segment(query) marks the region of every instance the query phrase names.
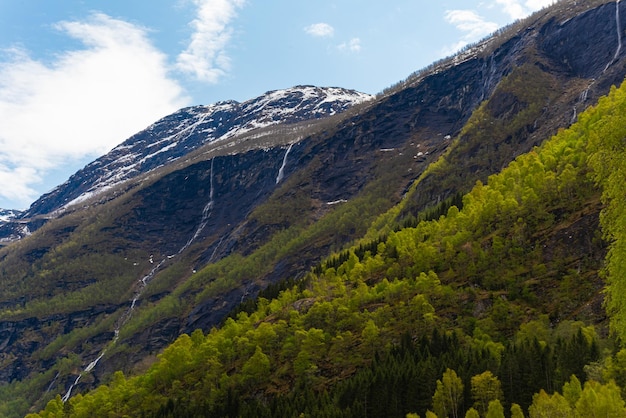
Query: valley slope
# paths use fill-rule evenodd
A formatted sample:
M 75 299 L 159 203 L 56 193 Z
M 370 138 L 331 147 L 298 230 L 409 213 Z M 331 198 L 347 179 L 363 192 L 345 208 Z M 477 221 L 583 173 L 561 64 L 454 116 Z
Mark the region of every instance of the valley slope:
M 41 408 L 57 394 L 68 397 L 110 380 L 117 369 L 129 375 L 148 369 L 156 355 L 183 333 L 208 332 L 242 302 L 252 303 L 259 292 L 291 278 L 313 288 L 282 304 L 305 316 L 320 301 L 339 297 L 331 291 L 337 284 L 328 269 L 349 270 L 381 253 L 400 264 L 365 268 L 361 281 L 370 286 L 424 273 L 426 282 L 414 284 L 418 290 L 438 300 L 436 316 L 473 330 L 471 316 L 486 320 L 479 329 L 495 336 L 510 336 L 524 322 L 549 314 L 550 321 L 581 319 L 602 324 L 600 267 L 605 249 L 597 238 L 599 194 L 577 170 L 570 182 L 551 183 L 559 192 L 532 207 L 525 201 L 521 212 L 484 213 L 471 229 L 434 244 L 442 256 L 414 260 L 422 249 L 391 244 L 395 233 L 446 213 L 478 182 L 486 179 L 576 120 L 581 112 L 623 79 L 626 67 L 616 16 L 626 11 L 622 3 L 597 1 L 575 6 L 564 1 L 508 28 L 456 56 L 417 73 L 368 102 L 358 93 L 338 108 L 324 108 L 327 118 L 317 119 L 314 109 L 292 120 L 309 88 L 294 89 L 289 99 L 266 105 L 279 91 L 240 106 L 273 111 L 251 123 L 240 114 L 225 117 L 236 104 L 226 103 L 181 110 L 125 142 L 34 204 L 14 225 L 28 225 L 33 234 L 0 250 L 0 377 L 11 384 L 2 388 L 4 412 Z M 402 327 L 383 330 L 384 317 L 362 317 L 363 324 L 342 330 L 372 336 L 369 343 L 343 338 L 358 347 L 361 363 L 325 365 L 314 359 L 318 374 L 303 359 L 301 374 L 316 389 L 317 376 L 350 376 L 372 359 L 373 347 L 399 344 Z M 586 282 L 584 292 L 573 287 L 568 302 L 550 303 L 565 298 L 559 279 Z M 263 389 L 267 393 L 287 394 L 290 373 Z M 307 333 L 334 321 L 321 312 L 303 328 Z M 375 297 L 360 304 L 360 313 L 374 312 L 388 300 Z M 417 339 L 432 331 L 433 323 L 416 318 Z M 237 128 L 209 124 L 219 120 L 237 120 Z M 503 323 L 485 325 L 498 308 Z M 488 230 L 493 221 L 503 237 L 500 241 Z M 501 251 L 481 260 L 481 248 Z M 234 356 L 229 371 L 244 367 Z M 435 230 L 422 232 L 424 242 L 436 235 Z M 490 271 L 488 265 L 494 257 L 503 262 Z M 340 251 L 360 238 L 351 252 Z M 254 392 L 245 383 L 241 397 Z M 301 351 L 283 354 L 293 361 Z M 369 319 L 377 327 L 364 331 Z M 280 316 L 269 307 L 259 311 Z M 517 223 L 530 213 L 536 218 Z M 465 289 L 451 297 L 450 289 Z M 316 286 L 330 289 L 316 294 Z M 512 307 L 498 301 L 515 301 Z

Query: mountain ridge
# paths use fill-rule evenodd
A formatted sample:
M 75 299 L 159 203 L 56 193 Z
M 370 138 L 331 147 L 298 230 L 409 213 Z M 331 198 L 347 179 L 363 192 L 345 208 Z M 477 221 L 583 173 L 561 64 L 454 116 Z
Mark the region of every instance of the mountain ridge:
M 555 21 L 548 13 L 532 21 L 534 25 L 498 42 L 498 48 L 431 71 L 335 118 L 298 131 L 299 126 L 261 129 L 219 146 L 198 148 L 188 162 L 158 169 L 131 189 L 95 206 L 86 203 L 48 222 L 32 236 L 0 251 L 0 265 L 4 278 L 0 302 L 0 339 L 5 360 L 1 373 L 5 380 L 23 380 L 36 370 L 46 370 L 39 385 L 57 393 L 82 392 L 103 382 L 117 370 L 132 374 L 154 360 L 152 356 L 181 334 L 217 327 L 234 307 L 287 278 L 301 278 L 320 265 L 337 269 L 345 263 L 342 257 L 353 257 L 343 270 L 369 253 L 373 264 L 377 253 L 394 258 L 394 249 L 386 237 L 416 222 L 445 215 L 479 180 L 485 183 L 490 176 L 577 119 L 580 110 L 596 100 L 624 77 L 626 63 L 615 33 L 615 11 L 623 7 L 612 3 Z M 593 240 L 575 221 L 578 215 L 593 229 L 598 197 L 584 195 L 590 213 L 559 207 L 536 213 L 540 225 L 556 218 L 562 231 L 539 239 L 533 248 L 550 244 L 545 266 L 509 268 L 501 279 L 494 272 L 478 284 L 494 283 L 493 295 L 478 287 L 464 296 L 478 314 L 500 307 L 510 296 L 531 303 L 538 277 L 566 276 L 573 281 L 578 271 L 596 287 L 598 249 Z M 443 243 L 438 250 L 443 254 L 459 252 L 459 259 L 479 263 L 481 246 L 499 248 L 498 240 L 487 236 L 481 244 Z M 125 318 L 130 306 L 135 309 L 111 347 L 115 318 Z M 466 267 L 433 265 L 442 281 L 452 280 L 455 269 Z M 397 267 L 374 273 L 368 280 L 384 289 L 383 276 L 397 274 Z M 592 59 L 591 80 L 567 62 L 583 62 Z M 579 38 L 602 40 L 593 44 L 593 54 L 577 47 Z M 304 314 L 316 301 L 305 298 L 297 302 L 297 311 Z M 513 239 L 528 240 L 528 230 L 516 224 Z M 579 308 L 589 318 L 598 318 L 598 299 L 593 299 L 594 310 Z M 340 250 L 360 239 L 364 249 Z M 561 254 L 569 261 L 563 267 L 554 262 Z M 445 318 L 459 314 L 447 304 Z M 568 182 L 562 192 L 576 194 Z M 412 272 L 412 264 L 402 264 L 402 271 Z M 558 309 L 550 309 L 551 315 L 561 319 Z M 513 256 L 517 246 L 504 247 Z M 363 313 L 378 306 L 365 304 Z M 580 303 L 580 294 L 570 302 Z M 498 287 L 509 282 L 511 289 Z M 607 58 L 601 66 L 598 57 Z
M 233 100 L 207 105 L 193 106 L 181 109 L 161 119 L 123 142 L 73 175 L 64 183 L 39 198 L 26 210 L 0 220 L 0 240 L 11 242 L 19 239 L 25 235 L 16 223 L 23 225 L 31 218 L 47 218 L 56 216 L 67 208 L 99 195 L 139 175 L 145 174 L 159 167 L 173 162 L 206 144 L 223 141 L 260 129 L 279 124 L 291 124 L 336 115 L 357 104 L 370 100 L 373 96 L 351 90 L 334 87 L 318 87 L 301 85 L 286 89 L 269 91 L 260 96 L 241 103 Z M 31 224 L 29 232 L 41 226 L 41 221 Z

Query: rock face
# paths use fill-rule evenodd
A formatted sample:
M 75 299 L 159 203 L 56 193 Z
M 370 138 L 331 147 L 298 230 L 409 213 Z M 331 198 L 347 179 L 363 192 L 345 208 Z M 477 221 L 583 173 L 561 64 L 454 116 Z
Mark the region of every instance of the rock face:
M 473 99 L 486 100 L 482 116 L 488 125 L 480 127 L 484 131 L 491 131 L 490 135 L 478 137 L 467 129 L 459 139 L 460 145 L 448 155 L 448 162 L 452 167 L 446 179 L 434 174 L 426 177 L 420 185 L 420 190 L 411 196 L 403 215 L 414 215 L 425 206 L 433 205 L 459 191 L 445 187 L 454 176 L 463 178 L 464 191 L 468 191 L 477 180 L 486 181 L 489 175 L 499 171 L 518 155 L 527 152 L 555 133 L 559 128 L 568 126 L 576 120 L 578 114 L 608 92 L 611 86 L 621 84 L 626 73 L 626 49 L 622 48 L 621 34 L 626 30 L 626 5 L 620 2 L 608 2 L 597 7 L 574 14 L 555 13 L 553 9 L 537 15 L 523 26 L 512 26 L 513 36 L 496 47 L 494 40 L 489 40 L 467 52 L 461 62 L 448 70 L 426 78 L 418 87 L 427 85 L 431 77 L 445 85 L 452 77 L 471 91 L 477 92 Z M 438 91 L 439 86 L 435 87 L 431 81 L 431 90 Z M 563 3 L 562 8 L 575 7 Z M 481 51 L 489 51 L 489 55 L 481 55 Z
M 88 341 L 73 344 L 71 348 L 81 362 L 51 385 L 60 394 L 75 380 L 77 371 L 92 363 L 117 333 L 106 322 L 109 317 L 124 318 L 135 306 L 152 309 L 136 332 L 120 333 L 120 349 L 90 369 L 91 379 L 80 380 L 84 390 L 115 369 L 131 370 L 148 355 L 156 353 L 181 333 L 216 326 L 237 303 L 256 295 L 263 285 L 304 274 L 331 250 L 363 235 L 372 220 L 399 202 L 411 183 L 422 175 L 428 166 L 445 153 L 448 168 L 425 177 L 416 192 L 405 195 L 403 216 L 414 214 L 498 171 L 515 157 L 575 120 L 577 114 L 625 77 L 626 63 L 618 35 L 626 29 L 616 17 L 626 5 L 609 3 L 581 13 L 568 14 L 555 7 L 456 57 L 417 75 L 381 96 L 329 123 L 298 135 L 267 132 L 267 141 L 241 149 L 228 146 L 253 129 L 308 121 L 338 113 L 371 97 L 345 90 L 302 87 L 271 93 L 245 103 L 227 102 L 184 109 L 155 123 L 72 176 L 68 181 L 36 202 L 11 225 L 30 226 L 30 222 L 45 222 L 46 215 L 56 211 L 56 218 L 15 246 L 0 251 L 0 271 L 17 275 L 0 292 L 0 378 L 6 381 L 19 380 L 52 366 L 54 359 L 68 355 L 65 346 L 54 350 L 53 339 L 92 327 Z M 4 320 L 30 304 L 44 307 L 47 298 L 78 294 L 95 283 L 107 285 L 110 292 L 117 291 L 117 299 L 99 295 L 102 304 L 74 309 Z M 65 212 L 61 209 L 99 194 L 105 203 Z M 117 185 L 147 173 L 153 176 L 129 190 L 116 191 Z M 291 234 L 305 237 L 261 252 L 273 239 Z M 68 258 L 79 261 L 75 283 L 70 281 L 69 267 L 57 265 Z M 204 274 L 200 270 L 231 255 L 237 260 Z M 104 252 L 114 260 L 106 269 L 93 262 Z M 243 260 L 252 254 L 259 257 L 254 269 L 243 269 Z M 227 285 L 219 281 L 230 274 L 240 280 Z M 19 288 L 37 289 L 27 296 L 20 295 Z M 193 151 L 198 158 L 182 164 Z M 121 279 L 111 277 L 118 266 Z M 203 291 L 216 283 L 213 293 Z
M 339 113 L 358 103 L 372 99 L 369 95 L 341 88 L 321 88 L 309 86 L 299 86 L 290 89 L 269 92 L 257 98 L 241 103 L 234 101 L 219 102 L 213 105 L 186 108 L 166 117 L 125 141 L 110 152 L 87 166 L 71 177 L 68 181 L 34 203 L 21 217 L 29 217 L 49 213 L 66 205 L 79 202 L 114 187 L 121 182 L 174 161 L 207 143 L 226 140 L 252 130 L 278 124 L 291 124 L 308 120 L 321 118 Z
M 611 2 L 577 16 L 567 21 L 562 22 L 555 18 L 545 25 L 540 32 L 540 38 L 538 43 L 543 53 L 551 58 L 551 62 L 563 71 L 573 76 L 592 79 L 598 77 L 621 58 L 626 51 L 621 51 L 621 37 L 624 32 L 626 23 L 620 16 L 626 17 L 626 4 Z M 620 28 L 616 27 L 619 22 Z
M 242 103 L 228 101 L 206 106 L 196 106 L 182 109 L 160 120 L 122 143 L 107 154 L 89 164 L 75 174 L 66 182 L 40 198 L 26 211 L 6 218 L 0 217 L 0 240 L 14 241 L 37 229 L 43 224 L 42 219 L 71 205 L 81 202 L 115 188 L 118 184 L 171 163 L 208 143 L 224 141 L 253 130 L 279 124 L 292 124 L 309 120 L 315 120 L 340 113 L 359 103 L 372 99 L 372 96 L 351 90 L 339 88 L 324 88 L 309 86 L 298 86 L 293 88 L 268 92 L 261 96 Z

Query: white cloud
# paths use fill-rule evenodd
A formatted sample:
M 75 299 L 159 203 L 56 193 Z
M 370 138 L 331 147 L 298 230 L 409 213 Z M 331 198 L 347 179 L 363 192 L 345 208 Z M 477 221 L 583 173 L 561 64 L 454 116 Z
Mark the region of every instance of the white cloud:
M 334 28 L 330 25 L 326 23 L 318 23 L 307 26 L 303 30 L 308 34 L 312 36 L 321 38 L 326 37 L 330 38 L 334 36 Z M 357 53 L 361 51 L 361 42 L 360 38 L 356 37 L 346 42 L 336 45 L 336 49 L 343 52 L 348 52 Z
M 467 45 L 480 40 L 497 30 L 499 26 L 497 23 L 487 21 L 475 11 L 471 10 L 448 10 L 445 14 L 445 20 L 452 25 L 465 34 L 454 44 L 446 47 L 443 51 L 444 55 L 449 55 L 461 49 Z M 495 8 L 499 8 L 513 20 L 521 19 L 536 11 L 553 4 L 555 0 L 497 0 L 486 3 L 480 3 L 478 7 L 485 7 L 489 9 Z
M 539 10 L 544 7 L 546 7 L 554 3 L 555 0 L 526 0 L 523 5 L 521 0 L 496 0 L 496 3 L 502 6 L 504 12 L 509 15 L 513 19 L 521 19 L 527 16 L 533 12 Z
M 531 10 L 535 11 L 540 9 L 551 5 L 555 3 L 556 0 L 527 0 L 525 4 L 527 8 L 531 9 Z
M 360 38 L 353 38 L 348 42 L 340 44 L 337 48 L 341 51 L 347 51 L 356 53 L 361 51 L 361 42 Z
M 176 67 L 184 73 L 190 74 L 201 82 L 215 83 L 230 70 L 230 60 L 225 50 L 232 35 L 231 21 L 237 16 L 237 10 L 245 5 L 245 0 L 192 0 L 197 7 L 197 16 L 191 23 L 193 31 L 188 47 L 177 58 Z
M 156 120 L 187 104 L 189 100 L 183 96 L 183 89 L 168 76 L 166 56 L 154 48 L 147 39 L 145 29 L 102 14 L 95 14 L 85 21 L 62 22 L 56 25 L 57 29 L 82 42 L 86 48 L 59 53 L 51 64 L 32 59 L 28 52 L 20 49 L 6 51 L 8 58 L 0 62 L 0 169 L 0 197 L 13 201 L 23 209 L 39 195 L 34 189 L 47 173 L 71 160 L 100 155 Z
M 503 11 L 507 14 L 513 19 L 520 19 L 526 16 L 527 12 L 523 6 L 521 5 L 519 1 L 515 0 L 496 0 L 496 3 L 502 6 Z
M 446 54 L 452 53 L 473 42 L 476 42 L 494 32 L 498 27 L 497 23 L 487 21 L 473 10 L 448 10 L 445 14 L 445 20 L 456 27 L 460 31 L 465 33 L 461 39 L 455 44 L 445 49 Z
M 334 34 L 334 28 L 330 25 L 326 23 L 317 23 L 306 27 L 304 30 L 308 34 L 315 37 L 332 37 Z

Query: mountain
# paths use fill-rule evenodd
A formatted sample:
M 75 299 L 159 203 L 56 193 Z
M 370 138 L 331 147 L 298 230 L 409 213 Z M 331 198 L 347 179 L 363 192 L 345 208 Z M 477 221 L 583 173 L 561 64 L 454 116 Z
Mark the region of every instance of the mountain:
M 0 217 L 0 241 L 15 241 L 43 225 L 41 220 L 56 216 L 67 208 L 115 189 L 128 180 L 171 163 L 208 143 L 225 142 L 232 138 L 239 137 L 252 130 L 257 130 L 279 124 L 291 124 L 331 116 L 342 112 L 354 105 L 372 99 L 369 95 L 341 88 L 322 88 L 310 86 L 298 86 L 288 89 L 268 92 L 261 96 L 242 103 L 231 101 L 222 102 L 207 106 L 196 106 L 182 109 L 162 119 L 128 139 L 72 176 L 64 183 L 35 201 L 28 210 L 6 219 Z
M 240 120 L 207 141 L 213 125 L 232 103 L 181 110 L 132 138 L 33 205 L 19 220 L 41 222 L 31 235 L 0 250 L 0 377 L 11 384 L 0 387 L 0 415 L 14 416 L 44 408 L 61 413 L 166 416 L 297 416 L 306 407 L 309 414 L 335 416 L 320 408 L 340 408 L 348 415 L 399 416 L 432 408 L 438 380 L 448 368 L 457 370 L 465 388 L 466 410 L 472 405 L 471 379 L 488 370 L 501 382 L 504 402 L 528 408 L 541 388 L 552 394 L 574 375 L 622 377 L 616 358 L 600 356 L 598 347 L 619 348 L 609 337 L 601 271 L 608 250 L 600 232 L 601 188 L 590 180 L 593 131 L 620 123 L 598 123 L 621 106 L 612 87 L 621 83 L 626 72 L 622 42 L 624 5 L 617 1 L 560 2 L 443 61 L 421 70 L 370 100 L 355 92 L 350 109 L 329 117 L 292 120 L 282 116 L 270 127 L 260 115 L 275 92 L 247 105 L 255 122 Z M 300 99 L 280 102 L 281 114 L 290 116 L 306 94 L 295 93 Z M 203 142 L 184 152 L 183 136 L 192 142 L 197 133 Z M 604 104 L 604 111 L 582 113 L 594 103 Z
M 0 209 L 0 230 L 4 230 L 0 239 L 0 245 L 12 242 L 20 239 L 31 234 L 28 224 L 17 221 L 24 212 L 10 209 Z M 5 229 L 4 229 L 6 225 L 12 225 Z
M 0 209 L 0 220 L 4 222 L 6 222 L 10 220 L 20 216 L 21 215 L 20 211 L 4 209 Z

